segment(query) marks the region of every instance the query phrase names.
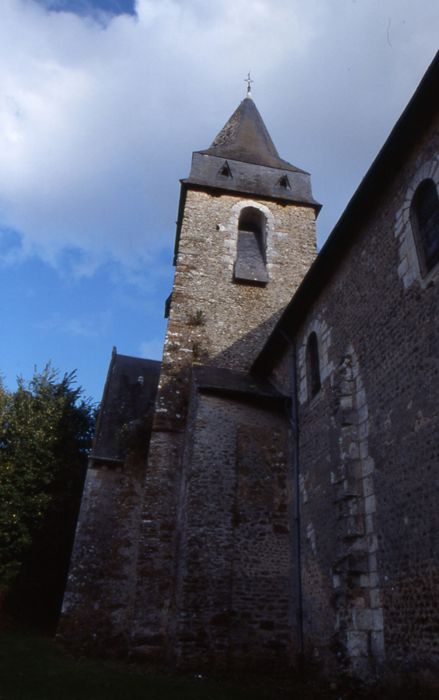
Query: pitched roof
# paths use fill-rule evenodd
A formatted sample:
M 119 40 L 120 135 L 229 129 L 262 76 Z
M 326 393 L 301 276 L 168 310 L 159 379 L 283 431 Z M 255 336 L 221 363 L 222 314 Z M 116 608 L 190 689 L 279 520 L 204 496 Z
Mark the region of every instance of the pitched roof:
M 362 230 L 362 224 L 366 215 L 383 195 L 397 172 L 403 167 L 406 157 L 419 141 L 420 134 L 429 127 L 438 112 L 439 102 L 439 51 L 438 51 L 413 96 L 382 147 L 314 262 L 303 279 L 301 284 L 284 311 L 252 367 L 252 371 L 263 375 L 269 372 L 275 361 L 282 356 L 307 314 L 309 309 L 337 269 Z
M 153 407 L 159 379 L 161 362 L 157 361 L 117 354 L 114 348 L 109 368 L 97 423 L 91 459 L 112 462 L 123 461 L 126 455 L 126 446 L 123 431 L 136 421 L 141 420 L 150 413 Z
M 175 244 L 174 264 L 176 264 L 187 191 L 197 189 L 220 194 L 229 192 L 314 208 L 317 216 L 322 206 L 312 197 L 310 174 L 281 159 L 264 123 L 251 97 L 245 97 L 208 149 L 193 152 L 189 177 L 182 180 Z
M 282 159 L 281 159 L 259 112 L 252 98 L 247 96 L 241 103 L 218 134 L 209 148 L 199 153 L 248 163 L 297 172 L 304 172 Z
M 278 402 L 281 406 L 285 406 L 290 397 L 282 393 L 267 379 L 253 376 L 245 372 L 223 368 L 199 365 L 194 365 L 192 369 L 192 379 L 197 390 L 203 393 L 232 396 L 245 396 L 274 403 Z

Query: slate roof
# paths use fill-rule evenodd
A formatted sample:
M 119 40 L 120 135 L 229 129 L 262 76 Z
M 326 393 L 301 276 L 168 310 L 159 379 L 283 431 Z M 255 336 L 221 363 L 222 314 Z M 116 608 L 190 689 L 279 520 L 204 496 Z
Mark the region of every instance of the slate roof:
M 126 450 L 123 437 L 123 427 L 144 418 L 153 409 L 160 373 L 160 362 L 118 354 L 114 348 L 109 368 L 98 418 L 92 453 L 90 457 L 92 461 L 123 462 Z
M 208 149 L 200 151 L 200 153 L 226 159 L 230 159 L 285 170 L 297 172 L 305 172 L 281 159 L 258 110 L 252 98 L 247 96 L 241 103 L 218 134 Z
M 251 195 L 260 198 L 303 205 L 313 208 L 317 215 L 321 208 L 320 204 L 313 198 L 309 173 L 291 164 L 280 157 L 258 110 L 251 97 L 246 97 L 241 103 L 216 137 L 208 149 L 193 152 L 189 177 L 180 181 L 182 185 L 180 198 L 175 247 L 174 265 L 178 249 L 187 189 L 196 189 L 207 190 L 214 193 L 231 192 L 235 194 Z
M 310 206 L 319 211 L 321 207 L 312 196 L 309 173 L 296 167 L 280 157 L 260 114 L 251 97 L 246 97 L 241 103 L 218 134 L 209 148 L 193 152 L 190 177 L 181 181 L 183 185 L 197 185 L 266 197 L 281 201 L 285 200 Z
M 280 402 L 281 405 L 285 405 L 289 401 L 289 397 L 283 394 L 268 380 L 264 378 L 255 376 L 245 372 L 208 366 L 194 365 L 192 372 L 192 378 L 196 388 L 201 392 L 232 396 L 244 396 L 267 400 L 276 403 Z

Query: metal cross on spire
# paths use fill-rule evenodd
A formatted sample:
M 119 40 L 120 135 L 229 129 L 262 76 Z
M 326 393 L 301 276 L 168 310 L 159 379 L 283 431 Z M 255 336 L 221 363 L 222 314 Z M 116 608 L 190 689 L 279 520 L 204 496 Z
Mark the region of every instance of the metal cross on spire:
M 250 70 L 245 80 L 243 81 L 247 83 L 247 97 L 251 97 L 251 85 L 254 81 L 251 79 Z

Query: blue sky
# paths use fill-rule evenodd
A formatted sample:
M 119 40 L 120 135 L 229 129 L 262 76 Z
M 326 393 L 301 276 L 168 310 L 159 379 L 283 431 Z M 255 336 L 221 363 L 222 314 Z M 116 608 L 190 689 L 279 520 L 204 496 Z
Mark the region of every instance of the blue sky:
M 206 148 L 245 94 L 244 76 L 252 69 L 254 99 L 283 158 L 311 172 L 315 197 L 324 204 L 318 223 L 319 244 L 323 242 L 410 97 L 437 49 L 439 10 L 438 0 L 338 0 L 337 5 L 328 0 L 218 0 L 214 3 L 197 0 L 1 0 L 0 13 L 0 259 L 1 305 L 0 370 L 10 388 L 19 374 L 29 378 L 36 364 L 40 369 L 49 360 L 62 372 L 77 369 L 78 380 L 87 394 L 99 400 L 113 344 L 121 353 L 159 358 L 164 333 L 163 306 L 172 285 L 172 252 L 180 179 L 188 175 L 192 150 Z
M 36 0 L 37 3 L 48 10 L 57 11 L 65 11 L 78 14 L 83 16 L 88 15 L 96 15 L 97 12 L 104 12 L 113 15 L 123 14 L 123 13 L 135 15 L 135 0 Z

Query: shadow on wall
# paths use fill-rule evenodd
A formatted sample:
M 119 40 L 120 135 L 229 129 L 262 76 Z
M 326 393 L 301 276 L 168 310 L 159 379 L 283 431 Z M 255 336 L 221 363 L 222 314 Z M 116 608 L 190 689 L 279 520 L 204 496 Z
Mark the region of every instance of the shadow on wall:
M 282 313 L 282 309 L 274 314 L 268 319 L 247 333 L 243 335 L 236 341 L 229 346 L 222 352 L 201 358 L 200 359 L 201 364 L 219 367 L 235 368 L 244 371 L 249 371 Z M 249 348 L 254 348 L 250 353 Z

